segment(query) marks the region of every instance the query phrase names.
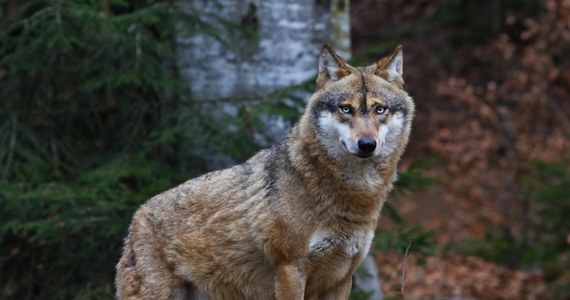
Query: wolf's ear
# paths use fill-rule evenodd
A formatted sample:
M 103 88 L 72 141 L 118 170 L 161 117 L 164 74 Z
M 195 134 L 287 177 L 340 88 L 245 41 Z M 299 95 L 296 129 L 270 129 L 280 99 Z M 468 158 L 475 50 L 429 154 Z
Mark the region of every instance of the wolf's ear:
M 319 57 L 319 63 L 317 81 L 317 90 L 324 86 L 326 82 L 332 81 L 336 81 L 350 74 L 350 70 L 347 63 L 344 60 L 344 59 L 337 55 L 331 47 L 326 43 L 322 48 Z
M 404 81 L 402 75 L 403 77 L 403 61 L 402 46 L 398 45 L 392 55 L 388 57 L 383 58 L 377 62 L 377 68 L 375 74 L 394 84 L 400 88 L 403 88 Z

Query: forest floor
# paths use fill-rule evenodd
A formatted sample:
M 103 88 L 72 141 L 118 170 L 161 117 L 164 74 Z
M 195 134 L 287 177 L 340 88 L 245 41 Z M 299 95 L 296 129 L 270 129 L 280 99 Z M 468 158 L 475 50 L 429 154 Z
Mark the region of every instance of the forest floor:
M 546 289 L 544 278 L 540 272 L 523 271 L 502 266 L 479 257 L 465 255 L 456 249 L 458 244 L 467 239 L 482 238 L 484 227 L 479 224 L 470 224 L 469 219 L 460 216 L 485 213 L 447 201 L 441 196 L 444 192 L 441 187 L 432 187 L 418 192 L 397 194 L 389 199 L 409 225 L 419 225 L 422 229 L 435 232 L 436 254 L 426 257 L 412 253 L 408 255 L 395 252 L 377 254 L 376 260 L 385 296 L 398 298 L 402 295 L 407 299 L 545 299 Z M 393 224 L 385 216 L 379 226 L 388 228 Z

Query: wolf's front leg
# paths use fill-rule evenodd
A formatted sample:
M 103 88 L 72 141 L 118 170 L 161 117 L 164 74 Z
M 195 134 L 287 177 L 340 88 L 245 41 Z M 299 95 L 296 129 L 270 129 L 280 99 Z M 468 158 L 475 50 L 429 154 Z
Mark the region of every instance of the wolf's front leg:
M 280 265 L 277 269 L 275 286 L 276 294 L 276 300 L 300 300 L 304 299 L 305 286 L 306 282 L 306 277 L 304 273 L 298 266 L 291 264 Z
M 348 277 L 344 279 L 341 283 L 324 293 L 319 295 L 318 298 L 320 300 L 345 300 L 349 299 L 350 294 L 352 286 L 352 276 L 348 276 Z

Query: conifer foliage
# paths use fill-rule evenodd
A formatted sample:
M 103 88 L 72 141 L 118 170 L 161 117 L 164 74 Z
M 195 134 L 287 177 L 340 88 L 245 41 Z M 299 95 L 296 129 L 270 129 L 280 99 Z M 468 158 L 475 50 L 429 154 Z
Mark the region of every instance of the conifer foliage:
M 183 105 L 192 105 L 175 65 L 174 33 L 179 31 L 188 34 L 203 32 L 216 35 L 217 31 L 201 20 L 197 11 L 190 8 L 184 14 L 170 1 L 116 0 L 38 0 L 16 1 L 0 1 L 0 299 L 110 299 L 112 294 L 113 270 L 131 214 L 146 198 L 178 183 L 190 174 L 183 174 L 179 167 L 180 139 L 175 138 L 191 124 L 182 122 L 171 113 Z

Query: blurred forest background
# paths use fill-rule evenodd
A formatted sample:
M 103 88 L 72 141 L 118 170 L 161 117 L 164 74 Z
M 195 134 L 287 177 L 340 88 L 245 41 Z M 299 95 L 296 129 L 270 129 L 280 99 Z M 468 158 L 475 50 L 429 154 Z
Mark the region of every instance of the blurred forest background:
M 298 91 L 312 91 L 313 80 L 264 95 L 256 101 L 229 98 L 199 102 L 183 80 L 176 62 L 175 33 L 181 30 L 190 35 L 202 32 L 221 39 L 227 34 L 244 39 L 257 39 L 245 26 L 228 22 L 224 28 L 210 26 L 201 10 L 179 11 L 173 1 L 99 0 L 1 0 L 0 5 L 0 299 L 112 299 L 114 268 L 131 215 L 147 198 L 218 166 L 207 159 L 213 154 L 227 157 L 226 164 L 241 162 L 275 139 L 264 120 L 273 115 L 292 125 L 300 115 L 304 101 Z M 420 299 L 570 299 L 570 1 L 566 0 L 433 0 L 351 0 L 350 10 L 353 64 L 371 63 L 400 43 L 404 45 L 406 88 L 416 101 L 417 111 L 411 141 L 400 167 L 400 180 L 381 221 L 374 250 L 386 298 Z M 224 108 L 228 102 L 238 108 L 233 112 Z

